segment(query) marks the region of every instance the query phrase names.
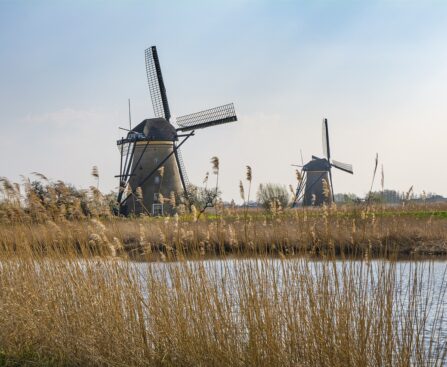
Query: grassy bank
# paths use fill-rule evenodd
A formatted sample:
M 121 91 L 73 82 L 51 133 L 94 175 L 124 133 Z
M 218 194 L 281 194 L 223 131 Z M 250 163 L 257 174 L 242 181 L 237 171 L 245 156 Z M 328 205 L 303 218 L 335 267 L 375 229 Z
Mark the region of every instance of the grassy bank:
M 121 218 L 110 216 L 87 217 L 74 220 L 56 218 L 38 222 L 25 220 L 8 223 L 0 223 L 0 245 L 3 251 L 15 251 L 24 247 L 39 253 L 58 248 L 63 252 L 77 252 L 85 255 L 128 256 L 145 260 L 158 259 L 163 256 L 175 259 L 192 254 L 204 256 L 210 255 L 309 254 L 315 255 L 376 256 L 390 253 L 402 255 L 447 255 L 447 219 L 443 217 L 444 208 L 434 207 L 396 207 L 333 206 L 324 208 L 298 209 L 287 209 L 275 214 L 261 210 L 224 209 L 216 215 L 213 210 L 209 215 L 202 215 L 198 220 L 191 214 L 161 218 L 144 217 L 134 218 Z
M 177 202 L 174 198 L 168 200 L 176 216 L 157 218 L 146 216 L 127 218 L 113 216 L 117 204 L 115 194 L 104 195 L 95 187 L 85 190 L 79 190 L 60 181 L 52 182 L 42 175 L 34 172 L 39 181 L 31 181 L 25 177 L 22 186 L 0 177 L 0 245 L 2 250 L 11 253 L 25 249 L 41 254 L 58 248 L 61 253 L 76 253 L 81 255 L 128 256 L 145 260 L 165 258 L 180 259 L 185 256 L 258 255 L 270 254 L 279 255 L 309 254 L 317 256 L 386 256 L 391 253 L 405 256 L 414 255 L 447 255 L 447 204 L 425 201 L 413 201 L 406 199 L 399 205 L 382 205 L 371 202 L 292 209 L 274 200 L 263 206 L 267 209 L 229 206 L 225 207 L 216 197 L 209 203 L 212 207 L 207 209 L 191 206 L 189 211 L 184 202 Z M 247 182 L 251 183 L 251 169 L 247 168 Z M 245 198 L 244 189 L 241 181 L 241 196 Z M 99 179 L 96 171 L 95 178 Z

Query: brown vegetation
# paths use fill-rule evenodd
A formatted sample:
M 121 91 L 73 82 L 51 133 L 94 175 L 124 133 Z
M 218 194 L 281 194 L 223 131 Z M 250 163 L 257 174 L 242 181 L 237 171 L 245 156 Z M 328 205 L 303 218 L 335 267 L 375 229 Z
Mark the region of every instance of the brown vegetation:
M 406 255 L 447 255 L 447 208 L 445 204 L 414 204 L 407 202 L 398 206 L 375 205 L 368 203 L 324 206 L 320 208 L 284 208 L 282 201 L 275 201 L 261 209 L 244 208 L 224 207 L 222 203 L 213 199 L 214 210 L 192 207 L 191 213 L 185 212 L 183 203 L 177 214 L 171 217 L 157 218 L 146 216 L 127 218 L 114 216 L 116 205 L 113 195 L 104 195 L 95 187 L 85 190 L 78 190 L 61 182 L 49 182 L 45 176 L 37 174 L 40 181 L 25 180 L 22 188 L 6 179 L 1 179 L 0 222 L 0 246 L 9 251 L 25 246 L 38 252 L 45 252 L 47 248 L 70 248 L 81 253 L 104 254 L 127 253 L 133 257 L 150 254 L 160 254 L 175 258 L 193 253 L 205 255 L 242 254 L 293 254 L 371 256 L 395 253 Z M 251 183 L 251 168 L 247 166 L 247 181 Z M 218 160 L 213 161 L 213 171 L 218 170 Z M 241 182 L 241 197 L 245 200 L 245 192 Z
M 7 181 L 0 210 L 0 365 L 185 366 L 414 366 L 443 365 L 446 361 L 444 309 L 445 274 L 435 276 L 431 265 L 415 264 L 403 271 L 395 261 L 370 261 L 376 254 L 393 258 L 397 254 L 446 254 L 446 220 L 444 207 L 434 205 L 386 207 L 365 204 L 303 209 L 285 209 L 278 203 L 266 209 L 224 207 L 218 202 L 212 211 L 200 216 L 194 208 L 191 213 L 161 218 L 146 217 L 122 218 L 113 216 L 113 201 L 94 188 L 80 192 L 60 182 L 34 187 L 29 183 L 24 194 Z M 220 254 L 222 261 L 190 261 Z M 360 261 L 343 261 L 346 256 L 360 257 Z M 256 260 L 242 260 L 248 255 L 256 255 Z M 149 260 L 145 262 L 133 262 L 129 259 Z M 310 260 L 317 255 L 324 260 Z
M 390 253 L 404 255 L 447 255 L 447 220 L 440 211 L 420 211 L 416 208 L 410 209 L 382 209 L 372 207 L 367 210 L 355 207 L 332 207 L 309 209 L 290 209 L 277 213 L 266 212 L 262 210 L 224 209 L 215 214 L 202 216 L 197 220 L 193 214 L 160 218 L 143 217 L 135 218 L 121 218 L 110 216 L 84 217 L 76 220 L 56 219 L 37 222 L 21 219 L 15 223 L 0 223 L 0 247 L 4 250 L 13 251 L 26 246 L 40 253 L 49 248 L 62 248 L 94 255 L 105 254 L 126 253 L 132 257 L 144 256 L 144 260 L 158 259 L 160 253 L 173 259 L 190 254 L 215 255 L 233 254 L 248 255 L 270 254 L 299 255 L 297 254 L 360 256 L 384 256 Z
M 274 259 L 211 261 L 182 261 L 171 263 L 146 263 L 74 257 L 51 251 L 44 256 L 22 250 L 19 257 L 0 253 L 0 365 L 144 366 L 440 366 L 446 363 L 445 326 L 444 322 L 445 273 L 436 279 L 431 265 L 414 264 L 410 267 L 399 267 L 395 262 L 341 261 L 312 261 L 308 259 Z

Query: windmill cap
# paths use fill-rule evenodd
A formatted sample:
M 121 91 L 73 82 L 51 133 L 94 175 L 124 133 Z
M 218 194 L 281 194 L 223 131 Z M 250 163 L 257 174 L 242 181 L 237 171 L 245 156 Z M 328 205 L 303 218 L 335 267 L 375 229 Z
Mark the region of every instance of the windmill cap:
M 144 135 L 152 140 L 159 141 L 170 141 L 177 140 L 177 134 L 176 130 L 173 125 L 169 123 L 166 119 L 162 118 L 154 118 L 150 119 L 146 119 L 144 120 L 134 128 L 131 130 L 134 132 L 140 133 Z
M 327 171 L 330 169 L 330 165 L 327 159 L 323 158 L 319 159 L 313 159 L 303 166 L 303 170 L 306 171 Z

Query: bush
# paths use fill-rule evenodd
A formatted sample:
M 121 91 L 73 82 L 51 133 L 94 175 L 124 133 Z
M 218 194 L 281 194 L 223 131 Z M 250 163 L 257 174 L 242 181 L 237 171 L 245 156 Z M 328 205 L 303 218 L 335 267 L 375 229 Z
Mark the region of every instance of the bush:
M 289 193 L 285 185 L 282 185 L 269 183 L 267 184 L 260 184 L 257 193 L 257 200 L 260 205 L 266 209 L 270 209 L 273 203 L 277 204 L 279 203 L 283 209 L 289 205 Z
M 200 212 L 204 211 L 208 208 L 214 207 L 217 202 L 220 198 L 221 195 L 221 191 L 214 188 L 200 187 L 191 184 L 188 187 L 188 193 L 186 198 L 185 196 L 185 201 L 188 202 L 189 206 L 194 205 L 196 209 Z

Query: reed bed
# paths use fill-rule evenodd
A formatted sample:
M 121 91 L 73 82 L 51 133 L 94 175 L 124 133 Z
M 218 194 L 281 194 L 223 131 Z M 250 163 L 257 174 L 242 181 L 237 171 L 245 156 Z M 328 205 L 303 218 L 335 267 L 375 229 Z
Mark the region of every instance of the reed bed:
M 62 250 L 94 255 L 123 255 L 148 260 L 161 257 L 180 258 L 193 254 L 202 256 L 231 254 L 244 255 L 272 254 L 279 255 L 297 254 L 367 256 L 386 255 L 390 253 L 405 255 L 447 255 L 447 206 L 445 202 L 431 203 L 426 200 L 412 201 L 407 198 L 399 205 L 375 204 L 369 201 L 357 204 L 301 208 L 289 208 L 276 199 L 265 204 L 263 208 L 249 209 L 252 169 L 247 165 L 248 198 L 241 180 L 240 185 L 244 206 L 239 208 L 234 205 L 225 206 L 215 195 L 207 204 L 213 207 L 196 208 L 193 204 L 187 211 L 185 204 L 174 200 L 170 201 L 176 214 L 170 217 L 155 218 L 145 215 L 128 218 L 115 216 L 117 206 L 115 194 L 104 195 L 94 186 L 87 190 L 79 190 L 60 181 L 51 182 L 42 174 L 34 173 L 40 181 L 31 181 L 25 177 L 22 186 L 0 176 L 0 247 L 9 250 L 27 247 L 39 253 L 58 247 Z M 213 171 L 216 176 L 216 188 L 213 192 L 217 193 L 218 159 L 213 157 Z M 98 169 L 94 167 L 92 174 L 99 181 Z
M 396 262 L 400 256 L 447 255 L 447 206 L 432 204 L 391 206 L 367 204 L 292 209 L 274 205 L 269 210 L 215 206 L 212 210 L 181 212 L 173 216 L 157 218 L 146 216 L 126 218 L 113 216 L 113 200 L 92 187 L 91 194 L 79 192 L 59 182 L 45 187 L 26 185 L 26 196 L 21 196 L 19 189 L 5 181 L 8 187 L 0 204 L 0 366 L 372 366 L 447 366 L 446 276 L 443 262 Z
M 202 257 L 227 254 L 240 255 L 257 255 L 261 254 L 286 255 L 309 254 L 317 256 L 337 255 L 344 256 L 386 256 L 391 253 L 402 255 L 447 255 L 447 219 L 443 215 L 444 211 L 434 208 L 422 210 L 418 207 L 411 208 L 377 207 L 364 208 L 360 206 L 332 207 L 288 209 L 274 214 L 261 210 L 225 209 L 219 214 L 202 215 L 198 220 L 191 214 L 163 218 L 143 217 L 134 218 L 104 217 L 97 216 L 73 220 L 59 219 L 36 222 L 19 221 L 12 223 L 0 223 L 0 247 L 9 251 L 26 247 L 40 253 L 59 246 L 64 251 L 78 252 L 84 254 L 111 256 L 129 256 L 135 259 L 158 260 L 162 255 L 173 259 L 193 255 Z
M 61 255 L 60 250 L 43 255 L 22 249 L 19 256 L 3 251 L 0 256 L 0 365 L 93 366 L 441 366 L 447 364 L 446 275 L 434 262 L 401 263 L 383 260 L 374 261 L 314 260 L 304 257 L 297 259 L 288 257 L 235 260 L 140 263 L 122 260 Z

